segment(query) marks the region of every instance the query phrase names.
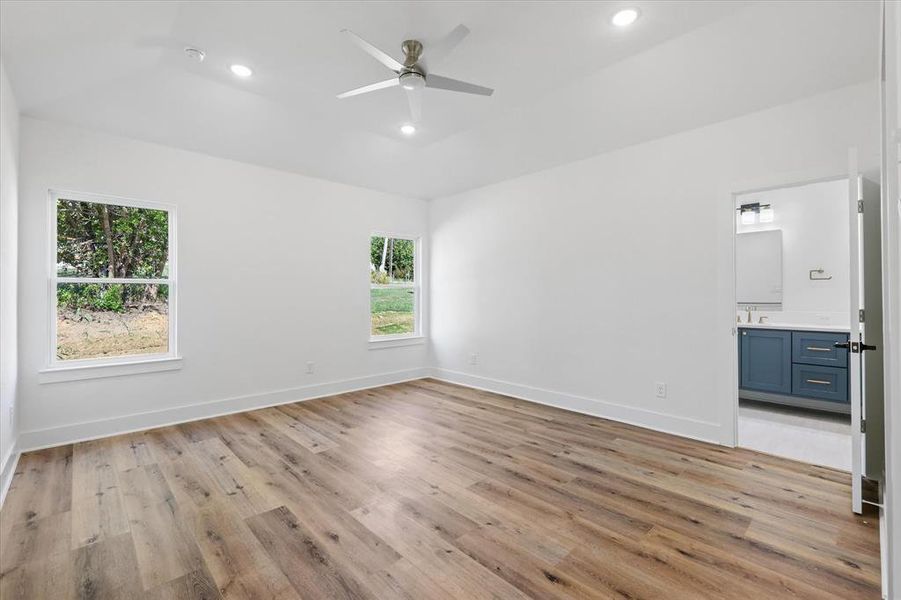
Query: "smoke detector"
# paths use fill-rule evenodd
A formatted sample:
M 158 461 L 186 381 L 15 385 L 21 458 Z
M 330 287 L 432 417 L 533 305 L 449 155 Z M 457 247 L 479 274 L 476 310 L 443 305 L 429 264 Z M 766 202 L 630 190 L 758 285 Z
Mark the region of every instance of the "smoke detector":
M 184 50 L 185 55 L 190 59 L 195 61 L 199 63 L 203 62 L 205 58 L 205 53 L 201 50 L 197 48 L 191 47 L 186 47 Z

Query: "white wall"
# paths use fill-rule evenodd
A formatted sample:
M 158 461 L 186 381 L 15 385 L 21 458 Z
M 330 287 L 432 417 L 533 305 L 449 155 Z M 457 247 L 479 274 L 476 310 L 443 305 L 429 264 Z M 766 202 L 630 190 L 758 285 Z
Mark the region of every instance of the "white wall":
M 17 432 L 16 419 L 17 379 L 17 241 L 18 209 L 18 141 L 19 117 L 16 102 L 4 67 L 0 62 L 0 503 L 5 493 L 14 468 Z
M 859 145 L 863 167 L 878 165 L 879 111 L 876 83 L 852 87 L 435 201 L 430 212 L 432 252 L 432 343 L 439 374 L 446 378 L 679 433 L 726 443 L 733 441 L 732 400 L 734 392 L 734 313 L 732 269 L 733 192 L 845 173 L 849 146 Z M 655 381 L 668 384 L 666 399 L 655 398 Z
M 731 439 L 732 339 L 724 337 L 734 323 L 734 310 L 723 311 L 731 294 L 732 192 L 844 172 L 848 145 L 860 146 L 862 165 L 875 164 L 878 146 L 878 118 L 875 86 L 861 85 L 427 203 L 27 118 L 22 121 L 20 192 L 20 445 L 29 448 L 380 383 L 423 373 L 430 362 L 426 346 L 370 351 L 367 346 L 367 244 L 370 230 L 425 231 L 430 215 L 431 287 L 432 364 L 441 376 L 652 427 L 728 443 Z M 179 209 L 179 349 L 185 360 L 181 371 L 64 383 L 40 384 L 36 373 L 47 365 L 47 190 L 54 187 L 175 203 Z M 655 398 L 654 382 L 667 382 L 668 398 Z M 314 376 L 302 372 L 308 359 L 318 364 Z
M 749 225 L 738 223 L 737 228 L 738 233 L 778 229 L 782 231 L 783 255 L 783 300 L 781 312 L 767 312 L 773 322 L 847 325 L 849 320 L 850 267 L 848 250 L 849 244 L 849 215 L 847 178 L 740 195 L 736 197 L 736 206 L 747 203 L 771 204 L 774 210 L 774 222 Z M 833 276 L 831 280 L 813 282 L 809 277 L 809 270 L 821 268 L 826 272 L 821 277 Z
M 20 210 L 20 349 L 21 447 L 27 448 L 303 398 L 421 375 L 427 363 L 427 346 L 369 350 L 369 235 L 374 230 L 427 233 L 427 206 L 424 202 L 46 122 L 23 118 L 21 137 Z M 38 383 L 38 371 L 48 366 L 48 188 L 94 192 L 174 204 L 178 207 L 178 347 L 185 365 L 178 371 L 62 383 Z M 304 374 L 306 361 L 315 361 L 315 375 Z

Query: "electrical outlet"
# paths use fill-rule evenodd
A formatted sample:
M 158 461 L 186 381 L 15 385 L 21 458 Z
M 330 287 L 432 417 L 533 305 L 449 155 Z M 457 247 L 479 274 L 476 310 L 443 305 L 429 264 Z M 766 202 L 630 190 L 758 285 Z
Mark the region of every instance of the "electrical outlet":
M 315 364 L 313 361 L 308 361 L 306 364 L 306 373 L 309 374 L 314 374 L 314 370 Z
M 655 385 L 655 389 L 656 397 L 661 398 L 666 398 L 667 394 L 667 387 L 666 383 L 662 382 L 656 382 Z
M 477 365 L 479 361 L 479 354 L 477 353 L 471 353 L 469 359 L 469 364 L 472 365 Z

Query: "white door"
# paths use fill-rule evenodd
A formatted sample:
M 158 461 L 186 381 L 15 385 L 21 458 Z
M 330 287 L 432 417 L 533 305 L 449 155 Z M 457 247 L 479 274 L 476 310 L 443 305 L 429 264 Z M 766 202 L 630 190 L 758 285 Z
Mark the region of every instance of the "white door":
M 882 478 L 884 456 L 883 447 L 883 401 L 881 256 L 880 199 L 879 186 L 858 174 L 856 152 L 852 150 L 849 163 L 850 262 L 850 306 L 849 377 L 851 411 L 852 459 L 852 508 L 855 513 L 862 513 L 864 477 L 877 481 Z

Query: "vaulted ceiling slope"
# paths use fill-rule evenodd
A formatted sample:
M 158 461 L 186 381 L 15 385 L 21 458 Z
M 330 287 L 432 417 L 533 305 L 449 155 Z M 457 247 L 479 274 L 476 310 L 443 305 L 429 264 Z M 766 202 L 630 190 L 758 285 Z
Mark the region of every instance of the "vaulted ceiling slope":
M 0 4 L 0 50 L 23 114 L 422 199 L 443 196 L 787 102 L 832 89 L 877 78 L 879 5 L 876 1 L 694 2 L 230 2 L 43 2 L 31 1 Z M 402 90 L 394 88 L 344 100 L 334 98 L 338 92 L 386 78 L 385 68 L 358 51 L 339 31 L 347 27 L 399 58 L 402 39 L 420 38 L 427 47 L 462 22 L 472 32 L 441 65 L 441 74 L 496 88 L 491 98 L 424 90 L 423 119 L 416 135 L 407 139 L 397 132 L 408 116 Z M 624 5 L 639 6 L 643 15 L 631 28 L 616 29 L 609 17 Z M 227 71 L 231 62 L 251 65 L 255 76 L 241 81 Z M 208 57 L 201 64 L 186 59 L 185 46 L 201 47 Z

